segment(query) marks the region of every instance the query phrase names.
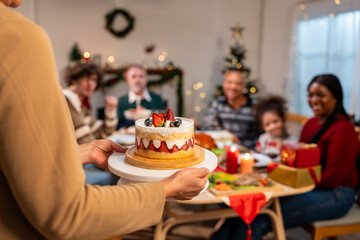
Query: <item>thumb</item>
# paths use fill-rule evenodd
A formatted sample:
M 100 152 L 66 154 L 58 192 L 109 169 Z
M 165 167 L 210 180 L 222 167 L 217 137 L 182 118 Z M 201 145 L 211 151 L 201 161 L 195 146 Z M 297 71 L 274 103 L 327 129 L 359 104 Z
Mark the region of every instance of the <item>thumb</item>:
M 207 176 L 209 173 L 210 172 L 209 169 L 202 167 L 203 168 L 198 168 L 197 175 L 200 179 L 201 178 L 207 177 Z
M 113 150 L 117 152 L 123 153 L 126 152 L 127 148 L 114 142 L 110 140 L 111 144 L 112 151 Z

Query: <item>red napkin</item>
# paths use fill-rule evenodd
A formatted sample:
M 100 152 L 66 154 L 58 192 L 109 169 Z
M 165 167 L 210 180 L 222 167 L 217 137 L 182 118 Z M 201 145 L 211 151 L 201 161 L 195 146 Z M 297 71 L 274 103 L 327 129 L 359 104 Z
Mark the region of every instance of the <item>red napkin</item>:
M 231 207 L 235 210 L 248 226 L 247 239 L 247 240 L 251 240 L 251 229 L 250 225 L 251 223 L 266 203 L 267 201 L 265 196 L 264 193 L 255 193 L 251 194 L 231 195 L 229 197 L 230 203 L 230 207 Z
M 212 171 L 215 172 L 222 172 L 226 173 L 226 170 L 220 166 L 219 165 Z

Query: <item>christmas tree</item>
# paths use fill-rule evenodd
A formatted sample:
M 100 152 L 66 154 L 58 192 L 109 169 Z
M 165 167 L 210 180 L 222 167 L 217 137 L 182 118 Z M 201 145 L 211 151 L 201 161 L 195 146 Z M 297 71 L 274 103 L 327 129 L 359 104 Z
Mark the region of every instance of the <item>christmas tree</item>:
M 79 48 L 77 43 L 75 43 L 74 46 L 73 46 L 71 51 L 69 57 L 70 62 L 76 61 L 80 61 L 82 58 L 82 54 Z
M 224 73 L 228 71 L 235 70 L 242 72 L 245 77 L 247 81 L 247 84 L 244 93 L 247 94 L 249 93 L 252 94 L 257 92 L 257 88 L 255 82 L 255 81 L 250 78 L 251 69 L 244 64 L 244 60 L 246 59 L 246 53 L 247 51 L 245 47 L 241 44 L 240 45 L 240 40 L 242 37 L 242 31 L 244 31 L 244 27 L 241 27 L 237 25 L 237 26 L 231 28 L 235 41 L 234 45 L 230 46 L 229 50 L 228 51 L 227 57 L 225 57 L 225 66 Z

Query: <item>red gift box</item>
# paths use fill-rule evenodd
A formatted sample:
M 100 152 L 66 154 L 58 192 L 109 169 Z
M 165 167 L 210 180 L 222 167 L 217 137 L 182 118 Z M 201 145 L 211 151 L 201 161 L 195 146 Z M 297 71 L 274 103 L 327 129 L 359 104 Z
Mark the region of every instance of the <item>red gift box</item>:
M 319 165 L 320 159 L 320 154 L 321 152 L 320 148 L 318 148 L 316 144 L 283 144 L 281 150 L 281 159 L 283 163 L 290 166 L 299 168 L 303 168 L 312 166 Z

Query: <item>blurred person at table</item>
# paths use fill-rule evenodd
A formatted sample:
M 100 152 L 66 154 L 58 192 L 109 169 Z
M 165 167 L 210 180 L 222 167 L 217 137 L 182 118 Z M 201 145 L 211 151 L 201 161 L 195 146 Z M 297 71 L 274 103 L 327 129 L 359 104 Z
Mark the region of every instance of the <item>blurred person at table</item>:
M 320 163 L 322 167 L 322 171 L 321 180 L 314 190 L 303 194 L 280 198 L 280 202 L 283 220 L 285 229 L 299 226 L 320 220 L 326 220 L 338 218 L 343 216 L 347 213 L 354 203 L 355 195 L 355 188 L 357 187 L 358 179 L 356 163 L 359 149 L 359 141 L 353 125 L 350 120 L 343 106 L 343 94 L 341 84 L 337 77 L 331 74 L 317 75 L 312 79 L 308 86 L 308 102 L 315 116 L 308 121 L 303 128 L 300 139 L 301 142 L 312 143 L 317 144 L 321 151 Z M 247 232 L 247 225 L 239 218 L 232 218 L 225 221 L 221 228 L 213 235 L 212 239 L 245 239 Z M 272 230 L 270 219 L 267 215 L 258 215 L 251 224 L 252 234 L 252 240 L 260 239 L 267 233 Z
M 124 76 L 129 87 L 129 91 L 126 95 L 119 97 L 119 103 L 117 108 L 117 112 L 119 117 L 119 121 L 118 128 L 123 127 L 134 125 L 134 121 L 130 119 L 126 119 L 124 113 L 126 110 L 135 109 L 163 110 L 165 108 L 165 104 L 160 96 L 152 92 L 147 89 L 148 78 L 146 72 L 140 66 L 134 65 L 128 68 L 124 74 Z
M 286 105 L 286 100 L 280 96 L 270 96 L 261 100 L 256 104 L 254 108 L 256 113 L 255 118 L 257 125 L 258 123 L 260 130 L 264 132 L 260 135 L 256 144 L 255 150 L 260 153 L 269 155 L 271 157 L 278 157 L 280 153 L 281 142 L 289 142 L 296 143 L 297 141 L 293 136 L 289 134 L 287 130 L 285 125 L 286 121 L 286 114 L 287 110 Z
M 104 139 L 113 133 L 116 129 L 118 121 L 116 110 L 118 101 L 116 97 L 108 96 L 105 99 L 105 117 L 104 121 L 96 119 L 92 114 L 90 109 L 84 103 L 101 84 L 102 80 L 102 71 L 97 65 L 86 62 L 87 63 L 76 62 L 67 68 L 66 71 L 65 77 L 68 87 L 63 90 L 71 116 L 73 125 L 75 130 L 76 139 L 79 144 L 86 143 L 96 139 Z M 84 164 L 84 168 L 86 175 L 85 184 L 110 185 L 117 185 L 118 177 L 109 172 L 102 169 L 92 164 Z
M 123 153 L 126 149 L 109 140 L 96 140 L 79 146 L 76 141 L 76 137 L 65 98 L 61 90 L 50 40 L 44 30 L 20 14 L 5 6 L 17 6 L 22 2 L 15 0 L 0 0 L 0 122 L 0 233 L 1 239 L 104 239 L 135 231 L 155 224 L 161 220 L 166 197 L 174 197 L 178 199 L 190 199 L 198 194 L 204 187 L 207 180 L 208 170 L 203 168 L 192 168 L 179 171 L 170 177 L 160 182 L 142 183 L 125 186 L 98 186 L 86 185 L 82 163 L 92 163 L 107 168 L 107 159 L 114 151 Z
M 85 63 L 77 62 L 66 69 L 66 80 L 68 87 L 62 91 L 66 98 L 67 102 L 74 126 L 78 144 L 90 142 L 95 139 L 103 139 L 111 135 L 116 129 L 118 121 L 116 109 L 117 110 L 118 101 L 116 97 L 108 96 L 105 99 L 105 119 L 104 121 L 96 119 L 92 114 L 88 106 L 84 105 L 84 100 L 89 98 L 98 87 L 101 86 L 102 80 L 102 71 L 97 65 L 87 62 Z
M 209 130 L 224 129 L 230 131 L 234 136 L 234 142 L 239 143 L 247 148 L 254 149 L 258 136 L 258 131 L 254 119 L 254 115 L 252 109 L 254 101 L 249 95 L 245 95 L 243 92 L 246 85 L 244 77 L 240 71 L 235 70 L 231 70 L 225 73 L 225 77 L 222 85 L 224 93 L 224 95 L 219 97 L 213 101 L 210 108 L 203 119 L 202 130 Z

